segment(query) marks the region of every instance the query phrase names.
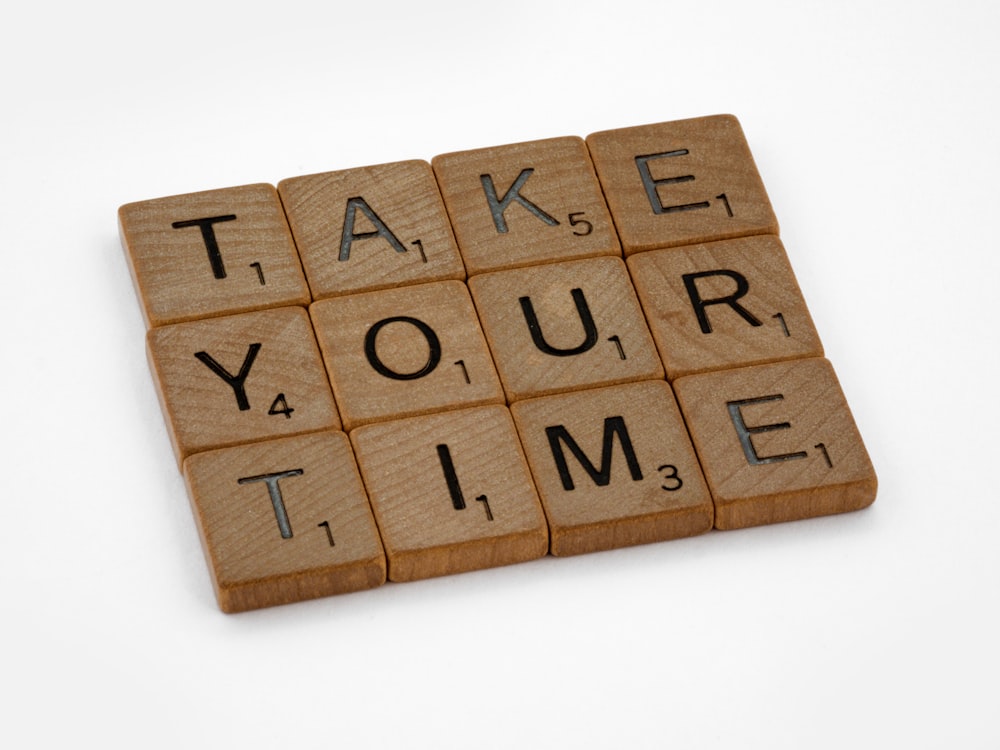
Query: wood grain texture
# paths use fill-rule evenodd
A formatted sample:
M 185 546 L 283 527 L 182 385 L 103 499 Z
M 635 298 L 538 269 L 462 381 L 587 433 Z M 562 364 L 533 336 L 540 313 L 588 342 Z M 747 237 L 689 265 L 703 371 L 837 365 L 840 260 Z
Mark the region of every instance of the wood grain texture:
M 349 429 L 374 421 L 404 417 L 463 406 L 504 403 L 503 392 L 466 286 L 459 281 L 447 281 L 317 301 L 311 307 L 311 315 L 344 424 Z
M 270 438 L 320 430 L 339 429 L 341 424 L 307 313 L 302 307 L 288 307 L 183 323 L 151 329 L 147 335 L 148 358 L 178 463 L 192 453 Z
M 618 239 L 584 142 L 577 136 L 563 137 L 439 155 L 432 161 L 469 275 L 506 268 L 518 267 L 559 260 L 620 254 Z
M 707 532 L 713 525 L 713 503 L 685 426 L 669 385 L 663 381 L 646 381 L 516 402 L 510 407 L 550 526 L 550 551 L 556 557 L 666 540 Z
M 314 299 L 430 281 L 465 278 L 465 271 L 430 164 L 425 161 L 412 160 L 291 178 L 279 182 L 278 187 Z
M 637 292 L 669 379 L 691 374 L 796 358 L 823 356 L 823 349 L 781 241 L 771 234 L 740 239 L 640 253 L 626 259 Z
M 875 472 L 831 364 L 822 358 L 789 361 L 683 377 L 673 384 L 716 505 L 716 528 L 728 529 L 788 521 L 861 509 L 873 503 L 878 486 Z
M 756 234 L 778 234 L 778 224 L 739 122 L 732 115 L 718 115 L 600 132 L 589 135 L 586 140 L 626 255 L 645 250 L 706 242 Z
M 184 476 L 220 607 L 224 612 L 236 612 L 377 587 L 386 581 L 386 565 L 381 542 L 347 436 L 340 432 L 321 432 L 194 454 L 184 462 Z
M 623 261 L 615 256 L 549 264 L 541 268 L 512 269 L 472 277 L 468 283 L 509 402 L 573 389 L 664 377 L 661 364 Z
M 509 411 L 503 406 L 473 408 L 365 426 L 352 431 L 350 435 L 386 550 L 390 581 L 408 581 L 527 561 L 547 554 L 549 530 Z
M 155 199 L 123 205 L 118 211 L 120 235 L 147 327 L 280 306 L 308 304 L 311 298 L 298 257 L 276 190 L 269 184 L 255 184 Z

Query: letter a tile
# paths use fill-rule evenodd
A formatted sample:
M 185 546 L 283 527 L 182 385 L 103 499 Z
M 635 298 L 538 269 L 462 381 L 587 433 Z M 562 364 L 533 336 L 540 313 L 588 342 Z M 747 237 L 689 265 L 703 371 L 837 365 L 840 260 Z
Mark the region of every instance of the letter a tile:
M 861 509 L 873 503 L 877 487 L 877 478 L 834 371 L 827 359 L 813 358 L 694 375 L 678 379 L 673 384 L 716 505 L 716 529 L 730 529 L 794 520 Z
M 548 534 L 544 515 L 509 412 L 503 405 L 474 408 L 358 427 L 350 435 L 387 553 L 389 580 L 406 581 L 522 562 L 544 556 L 548 548 Z
M 705 242 L 758 234 L 778 234 L 778 225 L 769 200 L 738 120 L 734 116 L 720 115 L 595 133 L 587 137 L 587 143 L 619 234 L 625 255 L 646 250 Z
M 669 384 L 661 380 L 614 386 L 521 401 L 510 406 L 549 522 L 552 555 L 570 555 L 671 539 L 707 532 L 713 525 L 713 503 Z
M 184 464 L 184 475 L 221 610 L 235 612 L 377 587 L 385 581 L 386 569 L 382 546 L 347 436 L 339 432 L 321 432 L 205 452 L 190 457 Z
M 277 186 L 285 207 L 314 299 L 318 299 L 409 284 L 451 279 L 464 280 L 465 271 L 431 167 L 426 161 L 413 160 L 284 179 Z
M 340 427 L 339 417 L 305 308 L 289 307 L 164 326 L 147 332 L 147 350 L 151 368 L 179 465 L 189 454 L 269 438 Z

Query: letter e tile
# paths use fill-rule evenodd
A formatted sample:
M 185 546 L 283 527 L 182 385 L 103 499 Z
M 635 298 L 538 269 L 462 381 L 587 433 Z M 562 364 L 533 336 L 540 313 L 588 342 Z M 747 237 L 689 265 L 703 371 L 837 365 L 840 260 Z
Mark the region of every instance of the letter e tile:
M 548 549 L 548 532 L 544 516 L 510 413 L 502 406 L 486 406 L 358 427 L 350 435 L 386 550 L 389 580 L 406 581 L 522 562 L 544 556 Z
M 310 294 L 276 189 L 269 184 L 255 184 L 150 200 L 124 205 L 119 210 L 120 233 L 147 327 L 281 306 L 309 304 Z
M 706 532 L 713 526 L 713 504 L 688 434 L 668 383 L 658 380 L 588 390 L 516 402 L 511 408 L 549 523 L 552 555 L 570 555 L 672 539 Z
M 299 307 L 287 307 L 152 328 L 147 335 L 147 354 L 179 465 L 192 453 L 264 439 L 340 427 L 339 418 L 306 309 Z
M 875 501 L 877 478 L 831 364 L 823 358 L 811 358 L 681 377 L 673 384 L 716 506 L 716 529 L 731 529 L 800 519 L 861 509 Z
M 731 115 L 713 116 L 599 132 L 588 136 L 587 143 L 620 236 L 625 255 L 646 250 L 705 242 L 758 234 L 778 234 L 778 224 L 739 122 Z
M 192 456 L 184 463 L 184 475 L 220 607 L 224 612 L 237 612 L 376 587 L 385 582 L 386 568 L 382 545 L 346 434 L 339 432 L 321 432 L 209 451 Z

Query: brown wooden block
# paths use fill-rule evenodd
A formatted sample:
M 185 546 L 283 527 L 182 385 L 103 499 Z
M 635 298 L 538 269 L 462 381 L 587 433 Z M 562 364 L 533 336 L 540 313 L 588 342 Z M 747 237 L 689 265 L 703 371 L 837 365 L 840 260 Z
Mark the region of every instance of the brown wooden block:
M 464 406 L 505 403 L 503 393 L 466 286 L 456 280 L 321 300 L 311 306 L 311 315 L 343 421 L 348 430 L 366 423 Z
M 118 213 L 121 238 L 147 327 L 280 306 L 309 304 L 310 297 L 300 262 L 275 188 L 267 184 L 255 184 L 143 201 L 122 206 Z
M 739 122 L 730 114 L 597 132 L 587 137 L 587 142 L 626 255 L 656 248 L 691 244 L 757 234 L 778 234 L 778 225 Z
M 438 155 L 432 162 L 469 274 L 559 260 L 620 254 L 620 246 L 587 150 L 582 138 L 572 136 Z
M 542 268 L 511 269 L 473 277 L 468 282 L 505 391 L 510 401 L 588 387 L 664 377 L 663 371 L 623 261 L 615 256 L 549 264 Z
M 548 548 L 548 532 L 543 513 L 510 414 L 505 407 L 493 405 L 364 426 L 350 433 L 386 551 L 390 580 L 407 581 L 521 562 L 545 556 Z
M 189 457 L 184 464 L 184 474 L 220 608 L 229 613 L 377 587 L 386 580 L 386 564 L 379 536 L 347 436 L 340 432 L 322 432 L 210 451 Z
M 287 307 L 153 328 L 147 333 L 147 354 L 178 462 L 194 453 L 269 438 L 340 427 L 340 422 L 306 309 L 299 307 Z
M 549 523 L 551 554 L 570 555 L 677 538 L 706 532 L 713 527 L 713 503 L 671 389 L 665 381 L 659 380 L 594 389 L 513 403 L 511 409 Z
M 314 299 L 430 281 L 465 278 L 465 271 L 431 167 L 426 161 L 413 160 L 291 178 L 281 181 L 278 187 Z
M 780 240 L 771 234 L 719 242 L 653 251 L 630 256 L 627 261 L 637 292 L 669 379 L 701 372 L 796 358 L 823 356 L 823 348 Z
M 675 381 L 674 387 L 716 505 L 716 528 L 729 529 L 794 520 L 861 509 L 875 501 L 877 478 L 834 371 L 827 359 L 812 358 L 688 376 Z

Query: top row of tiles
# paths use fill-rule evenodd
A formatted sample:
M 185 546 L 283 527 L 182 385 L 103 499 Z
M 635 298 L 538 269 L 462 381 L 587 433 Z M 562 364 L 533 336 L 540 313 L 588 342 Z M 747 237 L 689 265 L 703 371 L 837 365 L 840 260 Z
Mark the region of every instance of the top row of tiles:
M 485 272 L 602 255 L 629 255 L 648 250 L 760 234 L 778 234 L 777 222 L 738 120 L 730 114 L 597 132 L 584 139 L 572 136 L 444 154 L 428 162 L 415 160 L 288 178 L 275 187 L 265 184 L 228 188 L 126 204 L 119 209 L 120 232 L 148 327 L 429 281 L 464 278 Z

